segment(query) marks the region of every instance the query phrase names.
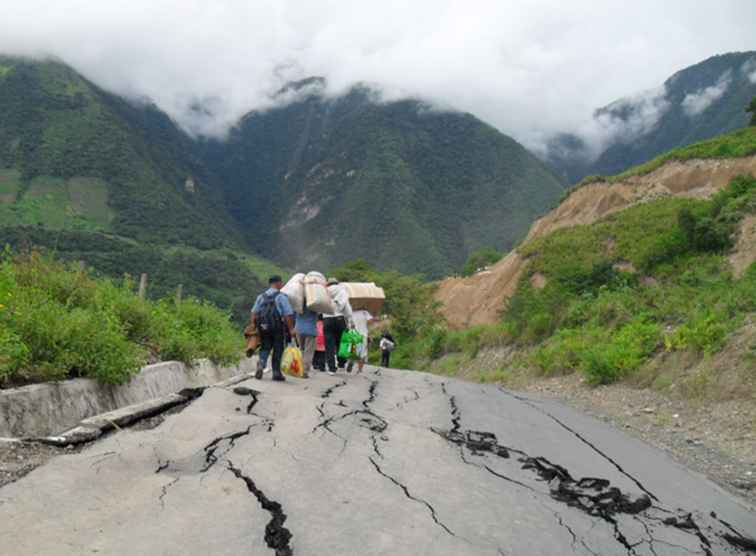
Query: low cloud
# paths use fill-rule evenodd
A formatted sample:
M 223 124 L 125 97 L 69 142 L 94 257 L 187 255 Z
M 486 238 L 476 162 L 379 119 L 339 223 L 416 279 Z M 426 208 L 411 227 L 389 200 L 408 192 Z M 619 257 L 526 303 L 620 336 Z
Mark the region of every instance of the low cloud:
M 702 113 L 712 105 L 716 101 L 724 95 L 732 82 L 732 72 L 728 70 L 718 80 L 716 84 L 686 95 L 682 102 L 682 107 L 686 115 L 690 117 L 696 116 Z
M 0 53 L 58 56 L 106 89 L 136 98 L 148 97 L 192 133 L 221 135 L 249 110 L 263 110 L 281 101 L 276 95 L 287 81 L 319 74 L 328 78 L 327 94 L 337 94 L 358 81 L 379 85 L 384 99 L 418 97 L 435 106 L 448 106 L 471 112 L 534 149 L 543 148 L 544 140 L 557 131 L 590 128 L 587 135 L 600 142 L 611 136 L 629 136 L 649 127 L 664 104 L 644 101 L 629 119 L 592 118 L 592 110 L 630 92 L 652 88 L 677 70 L 717 53 L 753 48 L 756 31 L 756 2 L 733 0 L 691 3 L 687 0 L 637 0 L 630 4 L 622 0 L 482 0 L 471 3 L 448 0 L 357 2 L 350 0 L 132 0 L 128 2 L 4 0 L 0 26 Z
M 745 62 L 742 68 L 742 73 L 748 78 L 751 83 L 756 83 L 756 57 L 755 57 Z

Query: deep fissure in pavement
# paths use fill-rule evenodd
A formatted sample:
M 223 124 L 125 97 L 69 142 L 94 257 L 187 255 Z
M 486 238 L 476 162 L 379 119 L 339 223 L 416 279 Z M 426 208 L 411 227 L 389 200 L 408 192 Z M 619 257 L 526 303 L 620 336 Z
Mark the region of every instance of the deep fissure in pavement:
M 233 392 L 238 395 L 243 396 L 249 396 L 252 398 L 246 409 L 246 414 L 252 414 L 252 411 L 256 404 L 258 403 L 261 392 L 244 386 L 238 386 L 233 388 Z
M 252 478 L 246 475 L 230 461 L 227 461 L 228 468 L 236 477 L 244 482 L 247 488 L 256 498 L 261 507 L 271 515 L 271 521 L 266 525 L 265 532 L 265 541 L 268 547 L 274 550 L 276 556 L 293 556 L 293 549 L 290 544 L 292 534 L 289 529 L 284 526 L 288 516 L 284 512 L 280 503 L 267 497 L 267 496 L 256 484 Z
M 636 484 L 636 486 L 653 500 L 658 502 L 658 498 L 649 490 L 635 477 L 628 473 L 620 464 L 575 430 L 549 412 L 538 406 L 528 399 L 510 392 L 500 387 L 499 390 L 505 394 L 525 404 L 551 419 L 561 427 L 569 432 L 614 466 L 618 471 Z
M 330 397 L 333 393 L 337 389 L 347 385 L 347 381 L 345 380 L 340 381 L 340 382 L 329 387 L 321 393 L 321 398 L 326 399 Z
M 452 428 L 447 431 L 431 428 L 431 430 L 459 448 L 463 462 L 472 465 L 477 465 L 465 459 L 464 450 L 481 457 L 490 455 L 509 460 L 514 453 L 521 469 L 534 473 L 540 481 L 548 483 L 550 498 L 607 522 L 612 528 L 614 538 L 631 554 L 636 554 L 635 548 L 640 544 L 648 543 L 650 551 L 655 554 L 654 543 L 670 544 L 654 538 L 646 520 L 681 531 L 697 539 L 701 553 L 707 556 L 712 554 L 712 541 L 693 517 L 692 513 L 681 510 L 673 512 L 651 502 L 659 500 L 637 480 L 631 476 L 616 462 L 581 435 L 551 415 L 544 412 L 529 402 L 505 391 L 509 395 L 544 413 L 616 467 L 621 473 L 629 478 L 644 492 L 636 498 L 621 491 L 606 479 L 587 477 L 575 479 L 566 468 L 539 456 L 533 457 L 521 450 L 499 444 L 494 433 L 461 429 L 461 412 L 454 396 L 449 394 L 444 383 L 442 389 L 449 401 Z M 744 536 L 713 513 L 711 517 L 730 531 L 716 531 L 714 527 L 708 525 L 707 530 L 740 552 L 756 552 L 756 541 Z M 617 516 L 630 515 L 642 524 L 649 538 L 632 545 L 621 530 Z M 529 485 L 497 472 L 487 465 L 479 467 L 504 480 L 532 490 Z M 648 512 L 657 511 L 668 515 L 665 517 L 656 517 Z M 564 525 L 560 515 L 560 525 Z

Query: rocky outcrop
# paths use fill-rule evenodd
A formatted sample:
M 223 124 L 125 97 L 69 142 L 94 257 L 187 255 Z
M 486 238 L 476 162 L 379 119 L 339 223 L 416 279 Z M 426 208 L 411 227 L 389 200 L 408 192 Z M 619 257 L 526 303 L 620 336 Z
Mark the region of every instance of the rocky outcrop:
M 600 181 L 583 186 L 575 190 L 556 208 L 535 222 L 531 227 L 525 242 L 562 228 L 591 224 L 613 213 L 638 204 L 666 197 L 707 198 L 727 185 L 733 177 L 742 174 L 756 174 L 756 156 L 734 159 L 703 159 L 684 161 L 670 161 L 649 174 L 631 177 L 617 182 Z M 507 299 L 511 298 L 525 269 L 526 260 L 514 250 L 488 270 L 468 278 L 449 278 L 440 282 L 436 297 L 442 304 L 442 312 L 452 327 L 458 328 L 497 322 Z M 742 265 L 741 273 L 754 256 L 752 244 L 746 245 L 749 237 L 753 239 L 753 223 L 749 229 L 744 223 L 736 253 L 742 253 L 732 260 L 736 273 Z

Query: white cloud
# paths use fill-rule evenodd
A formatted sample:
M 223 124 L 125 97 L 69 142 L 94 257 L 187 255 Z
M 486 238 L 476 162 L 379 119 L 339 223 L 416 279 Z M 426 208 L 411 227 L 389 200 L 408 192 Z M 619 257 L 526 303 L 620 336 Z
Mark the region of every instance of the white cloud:
M 620 0 L 475 0 L 429 0 L 366 2 L 347 0 L 137 0 L 119 2 L 88 0 L 0 0 L 0 51 L 23 54 L 57 54 L 103 87 L 132 96 L 148 96 L 192 132 L 220 134 L 248 110 L 272 106 L 272 95 L 289 79 L 317 75 L 328 76 L 330 94 L 359 81 L 381 84 L 386 99 L 408 94 L 473 113 L 535 149 L 552 132 L 593 126 L 596 138 L 645 129 L 663 106 L 646 102 L 632 122 L 592 122 L 592 110 L 632 91 L 653 87 L 677 70 L 716 53 L 753 48 L 756 29 L 756 2 L 726 0 L 691 3 L 687 0 L 637 0 L 631 3 Z
M 732 82 L 732 72 L 728 70 L 719 78 L 716 84 L 686 95 L 682 102 L 683 109 L 687 116 L 691 117 L 699 115 L 711 106 L 717 100 L 722 97 Z
M 756 56 L 743 64 L 742 70 L 743 74 L 748 78 L 751 83 L 756 83 Z

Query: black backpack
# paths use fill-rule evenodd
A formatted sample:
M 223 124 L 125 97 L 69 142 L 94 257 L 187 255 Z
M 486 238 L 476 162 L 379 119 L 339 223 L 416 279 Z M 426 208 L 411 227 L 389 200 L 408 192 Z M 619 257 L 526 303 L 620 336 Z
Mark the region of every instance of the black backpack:
M 277 292 L 272 295 L 263 294 L 263 298 L 258 313 L 257 320 L 258 328 L 261 333 L 277 333 L 283 331 L 283 320 L 276 304 L 276 300 L 280 292 Z

